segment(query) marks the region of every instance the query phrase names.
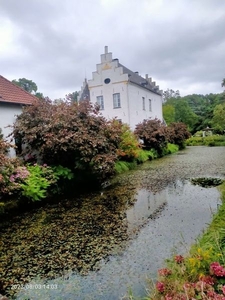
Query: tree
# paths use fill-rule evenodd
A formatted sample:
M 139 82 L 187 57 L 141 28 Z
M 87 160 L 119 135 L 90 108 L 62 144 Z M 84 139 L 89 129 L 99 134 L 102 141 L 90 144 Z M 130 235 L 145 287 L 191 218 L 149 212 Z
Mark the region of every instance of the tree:
M 36 83 L 35 83 L 31 80 L 29 80 L 25 78 L 21 78 L 17 80 L 12 80 L 12 82 L 18 86 L 19 86 L 26 91 L 30 93 L 35 92 L 33 93 L 37 92 L 38 87 L 37 87 Z
M 164 106 L 163 104 L 163 115 L 165 122 L 166 120 L 167 125 L 168 125 L 173 122 L 175 122 L 175 108 L 174 106 L 169 104 L 165 104 Z
M 35 96 L 40 99 L 44 99 L 45 98 L 43 94 L 44 93 L 37 92 L 36 91 Z
M 67 95 L 66 96 L 66 100 L 72 102 L 78 102 L 78 100 L 79 92 L 77 91 L 70 93 Z
M 171 98 L 178 98 L 180 97 L 180 93 L 179 90 L 175 91 L 171 89 L 168 88 L 167 90 L 163 92 L 163 101 L 165 102 L 169 100 Z
M 225 87 L 225 77 L 222 81 L 221 86 L 224 87 Z
M 225 128 L 225 104 L 220 104 L 216 106 L 213 112 L 212 124 L 214 128 L 222 133 L 224 132 Z
M 189 130 L 192 130 L 194 125 L 197 121 L 198 120 L 198 116 L 194 113 L 188 104 L 185 100 L 180 100 L 176 102 L 175 107 L 175 122 L 181 122 L 186 124 L 189 128 Z

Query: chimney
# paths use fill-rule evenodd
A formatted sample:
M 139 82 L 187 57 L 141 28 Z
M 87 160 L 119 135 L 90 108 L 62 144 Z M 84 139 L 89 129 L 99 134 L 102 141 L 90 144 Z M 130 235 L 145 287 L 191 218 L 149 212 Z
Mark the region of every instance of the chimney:
M 149 76 L 148 80 L 151 85 L 152 82 L 152 78 L 150 77 Z
M 107 63 L 112 62 L 112 53 L 110 52 L 108 52 L 108 46 L 105 46 L 105 47 L 104 51 L 105 50 L 104 54 L 101 54 L 101 63 Z
M 137 71 L 133 72 L 138 75 L 139 75 L 139 72 Z
M 146 80 L 148 80 L 148 74 L 145 75 Z
M 156 82 L 152 82 L 152 85 L 155 86 L 156 84 Z

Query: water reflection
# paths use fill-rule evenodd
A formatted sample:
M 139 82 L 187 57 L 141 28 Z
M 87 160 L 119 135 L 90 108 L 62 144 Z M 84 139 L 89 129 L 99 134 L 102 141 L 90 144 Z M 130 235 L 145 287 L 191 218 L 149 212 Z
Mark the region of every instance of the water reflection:
M 142 226 L 146 223 L 149 218 L 153 218 L 163 209 L 166 204 L 167 200 L 167 189 L 165 189 L 157 193 L 154 193 L 146 189 L 143 188 L 138 190 L 135 196 L 135 200 L 136 200 L 133 206 L 129 208 L 126 212 L 126 216 L 128 224 L 128 232 L 130 233 L 134 232 L 138 230 L 140 226 Z

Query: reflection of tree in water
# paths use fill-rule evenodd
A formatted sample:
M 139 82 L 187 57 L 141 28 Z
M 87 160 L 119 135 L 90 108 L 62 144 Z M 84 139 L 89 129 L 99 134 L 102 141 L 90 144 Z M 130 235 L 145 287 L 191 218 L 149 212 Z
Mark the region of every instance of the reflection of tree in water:
M 2 275 L 3 290 L 13 293 L 10 289 L 12 284 L 23 284 L 27 282 L 31 279 L 38 276 L 46 278 L 52 278 L 63 275 L 69 271 L 77 271 L 85 275 L 88 271 L 97 269 L 97 263 L 109 255 L 123 250 L 129 237 L 127 231 L 127 221 L 125 211 L 131 205 L 134 200 L 135 189 L 132 188 L 128 189 L 122 186 L 118 186 L 112 190 L 109 189 L 100 194 L 93 194 L 75 201 L 64 200 L 57 205 L 47 206 L 38 210 L 34 213 L 27 213 L 20 217 L 17 217 L 13 223 L 2 226 L 1 231 L 1 238 L 0 249 L 1 257 L 0 268 Z

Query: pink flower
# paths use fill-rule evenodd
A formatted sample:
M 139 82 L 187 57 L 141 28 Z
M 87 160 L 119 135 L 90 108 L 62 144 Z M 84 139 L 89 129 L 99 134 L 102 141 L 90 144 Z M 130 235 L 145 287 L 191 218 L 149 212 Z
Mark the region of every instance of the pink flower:
M 156 284 L 156 288 L 159 292 L 163 293 L 165 289 L 165 286 L 163 282 L 157 282 Z
M 207 299 L 216 300 L 225 300 L 225 297 L 223 295 L 219 294 L 218 294 L 214 291 L 208 291 L 207 294 Z
M 176 255 L 174 258 L 175 262 L 179 264 L 183 262 L 184 261 L 184 257 L 181 255 Z
M 172 271 L 166 268 L 162 268 L 164 269 L 159 269 L 158 272 L 159 275 L 162 276 L 167 276 L 173 273 L 172 272 Z
M 215 284 L 215 279 L 209 275 L 203 275 L 199 277 L 199 281 L 200 280 L 206 283 L 206 284 L 213 285 Z
M 172 296 L 168 294 L 165 296 L 165 300 L 173 300 L 174 299 L 173 296 Z
M 15 180 L 15 175 L 11 175 L 9 179 L 11 181 L 9 182 L 14 182 Z
M 223 267 L 217 262 L 213 262 L 212 264 L 211 262 L 210 269 L 210 273 L 213 275 L 220 277 L 224 277 L 225 275 L 225 271 L 224 267 Z
M 221 289 L 224 295 L 225 295 L 225 286 L 222 286 Z

